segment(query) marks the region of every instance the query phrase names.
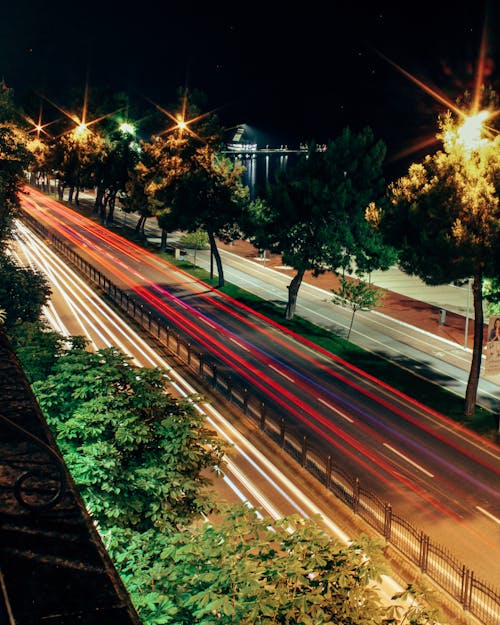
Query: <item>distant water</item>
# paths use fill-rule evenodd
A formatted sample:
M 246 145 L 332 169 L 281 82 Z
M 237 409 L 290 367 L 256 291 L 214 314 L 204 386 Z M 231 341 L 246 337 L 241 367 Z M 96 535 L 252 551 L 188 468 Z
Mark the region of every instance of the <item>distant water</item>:
M 293 154 L 257 154 L 246 156 L 233 156 L 232 158 L 239 161 L 245 167 L 245 171 L 243 177 L 243 183 L 249 187 L 252 199 L 263 195 L 265 187 L 268 182 L 273 182 L 275 174 L 280 170 L 285 170 L 296 163 L 300 155 L 292 153 Z

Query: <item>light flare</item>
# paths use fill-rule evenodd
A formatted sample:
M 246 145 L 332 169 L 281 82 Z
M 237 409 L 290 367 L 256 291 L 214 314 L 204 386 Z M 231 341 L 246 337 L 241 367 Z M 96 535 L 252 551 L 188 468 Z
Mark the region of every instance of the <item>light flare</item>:
M 186 132 L 202 143 L 205 142 L 202 137 L 195 132 L 191 127 L 193 125 L 212 114 L 216 111 L 214 110 L 200 114 L 190 119 L 186 119 L 188 95 L 188 90 L 185 89 L 181 105 L 181 111 L 176 116 L 158 104 L 148 98 L 148 101 L 152 104 L 162 113 L 174 122 L 174 125 L 167 128 L 156 134 L 160 136 L 177 131 L 181 137 L 184 131 Z
M 478 148 L 488 142 L 486 139 L 482 137 L 483 131 L 483 124 L 489 116 L 489 111 L 481 111 L 481 112 L 466 118 L 462 125 L 458 128 L 456 133 L 458 143 L 467 151 Z
M 478 135 L 482 130 L 497 135 L 497 130 L 489 126 L 483 125 L 486 119 L 492 120 L 500 114 L 499 110 L 487 112 L 480 111 L 481 97 L 486 69 L 486 52 L 487 48 L 486 33 L 486 22 L 483 28 L 479 50 L 470 109 L 465 111 L 441 91 L 431 86 L 404 69 L 379 51 L 375 50 L 381 57 L 435 100 L 443 105 L 464 121 L 458 132 L 459 140 L 467 151 L 481 145 Z M 437 138 L 433 140 L 426 140 L 399 154 L 398 157 L 406 156 L 436 142 Z M 451 138 L 445 136 L 445 141 Z

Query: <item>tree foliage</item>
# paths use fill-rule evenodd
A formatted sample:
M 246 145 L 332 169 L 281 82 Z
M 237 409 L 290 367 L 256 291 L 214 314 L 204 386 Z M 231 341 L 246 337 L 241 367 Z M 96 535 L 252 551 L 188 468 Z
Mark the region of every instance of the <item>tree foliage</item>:
M 407 274 L 419 276 L 425 283 L 435 285 L 473 278 L 472 287 L 474 302 L 474 348 L 465 400 L 464 412 L 467 417 L 474 416 L 483 344 L 483 277 L 498 278 L 500 270 L 500 135 L 494 135 L 486 139 L 481 139 L 473 146 L 464 143 L 461 131 L 461 122 L 448 113 L 439 119 L 440 132 L 437 136 L 443 140 L 443 149 L 410 166 L 408 174 L 391 184 L 388 189 L 390 202 L 376 218 L 387 241 L 398 248 L 400 266 Z
M 290 285 L 286 317 L 292 319 L 295 309 L 297 296 L 305 271 L 312 271 L 313 275 L 320 275 L 326 271 L 350 268 L 362 274 L 376 268 L 388 268 L 394 260 L 393 251 L 384 244 L 380 235 L 371 229 L 365 217 L 365 212 L 369 204 L 383 197 L 385 186 L 382 174 L 382 165 L 385 154 L 385 145 L 380 141 L 375 141 L 372 131 L 368 128 L 357 134 L 346 128 L 336 140 L 329 142 L 326 151 L 319 151 L 313 143 L 306 154 L 291 171 L 281 171 L 268 187 L 265 199 L 253 203 L 247 228 L 251 240 L 259 247 L 282 255 L 284 263 L 293 267 L 297 271 Z
M 500 277 L 496 277 L 498 278 L 485 279 L 483 286 L 483 294 L 485 299 L 486 307 L 487 312 L 489 316 L 500 315 Z
M 54 331 L 43 320 L 37 320 L 17 324 L 10 328 L 9 335 L 10 342 L 20 362 L 28 380 L 31 384 L 39 380 L 44 380 L 52 371 L 57 360 L 64 352 L 66 340 L 62 335 Z
M 3 82 L 0 86 L 0 248 L 9 236 L 13 218 L 19 207 L 19 193 L 22 188 L 24 180 L 24 172 L 30 165 L 32 158 L 27 148 L 28 136 L 23 125 L 21 113 L 14 104 L 13 91 L 8 89 Z
M 136 169 L 134 180 L 128 187 L 129 196 L 124 203 L 131 206 L 137 203 L 134 198 L 146 197 L 150 212 L 157 216 L 158 223 L 163 232 L 163 243 L 167 231 L 180 230 L 191 233 L 203 229 L 208 236 L 212 257 L 216 261 L 219 287 L 224 285 L 223 266 L 216 242 L 216 237 L 228 243 L 241 235 L 239 224 L 242 212 L 249 199 L 249 190 L 242 182 L 243 169 L 240 164 L 224 157 L 220 152 L 222 129 L 216 115 L 212 113 L 202 113 L 200 107 L 203 103 L 203 95 L 198 92 L 189 95 L 185 92 L 179 94 L 179 102 L 170 110 L 179 110 L 176 116 L 168 112 L 169 117 L 183 122 L 153 137 L 151 141 L 142 143 L 141 160 Z
M 130 358 L 113 347 L 93 353 L 80 349 L 72 349 L 57 361 L 52 373 L 46 380 L 35 383 L 33 387 L 40 405 L 55 435 L 66 462 L 96 522 L 104 529 L 115 526 L 145 530 L 152 527 L 165 528 L 185 525 L 212 505 L 206 487 L 210 482 L 209 473 L 222 463 L 223 445 L 207 427 L 190 402 L 174 398 L 166 389 L 166 375 L 162 370 L 141 368 L 133 365 Z
M 127 184 L 131 178 L 131 174 L 139 160 L 139 146 L 130 127 L 125 126 L 125 129 L 121 128 L 108 133 L 105 139 L 105 148 L 100 156 L 96 161 L 94 171 L 94 184 L 96 188 L 96 196 L 94 208 L 94 212 L 100 214 L 102 221 L 112 225 L 114 217 L 114 210 L 117 196 L 124 197 L 127 191 Z
M 361 309 L 366 309 L 370 310 L 379 304 L 382 297 L 382 291 L 360 280 L 356 281 L 340 277 L 339 280 L 340 283 L 338 289 L 331 289 L 336 297 L 332 300 L 336 304 L 340 299 L 341 305 L 347 305 L 351 308 L 352 312 L 351 320 L 348 332 L 347 339 L 349 339 L 354 319 L 355 313 Z
M 346 546 L 328 536 L 322 529 L 319 518 L 305 519 L 294 516 L 274 520 L 260 517 L 254 509 L 242 505 L 223 508 L 216 519 L 167 536 L 158 532 L 132 536 L 127 532 L 114 532 L 109 537 L 109 550 L 132 596 L 137 597 L 139 613 L 144 623 L 174 623 L 181 625 L 237 624 L 242 625 L 290 623 L 313 625 L 332 623 L 339 625 L 372 625 L 404 622 L 404 616 L 412 612 L 414 625 L 435 623 L 433 611 L 424 608 L 420 600 L 410 607 L 400 600 L 389 608 L 382 603 L 377 584 L 385 570 L 380 543 L 362 536 L 355 542 Z
M 10 256 L 0 254 L 0 307 L 4 309 L 6 314 L 5 325 L 7 332 L 16 324 L 23 322 L 34 322 L 39 319 L 43 306 L 47 301 L 51 292 L 50 288 L 44 276 L 39 271 L 26 267 L 19 267 Z

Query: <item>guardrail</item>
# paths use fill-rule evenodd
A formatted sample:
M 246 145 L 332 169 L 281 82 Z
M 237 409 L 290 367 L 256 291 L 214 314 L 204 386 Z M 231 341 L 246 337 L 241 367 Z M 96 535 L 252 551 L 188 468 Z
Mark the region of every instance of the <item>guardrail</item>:
M 130 317 L 211 386 L 213 390 L 238 407 L 259 424 L 261 430 L 276 442 L 339 499 L 383 536 L 385 540 L 405 556 L 469 612 L 485 625 L 500 625 L 500 592 L 477 578 L 472 570 L 463 565 L 447 550 L 431 541 L 430 537 L 393 511 L 391 504 L 383 501 L 374 493 L 364 487 L 360 479 L 345 472 L 330 454 L 326 456 L 314 443 L 314 439 L 287 422 L 283 416 L 246 388 L 234 383 L 230 375 L 224 375 L 211 355 L 197 351 L 182 336 L 178 330 L 136 298 L 123 291 L 63 241 L 51 233 L 30 215 L 23 212 L 21 218 L 41 235 L 81 273 L 99 287 Z

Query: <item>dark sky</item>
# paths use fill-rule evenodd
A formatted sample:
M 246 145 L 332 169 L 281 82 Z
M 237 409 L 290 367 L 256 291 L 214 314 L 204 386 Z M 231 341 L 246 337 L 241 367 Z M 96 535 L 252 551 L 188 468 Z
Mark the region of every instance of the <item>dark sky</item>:
M 244 122 L 263 134 L 265 143 L 296 145 L 301 141 L 325 142 L 347 126 L 355 130 L 368 126 L 387 143 L 389 156 L 436 131 L 437 115 L 444 107 L 395 68 L 393 62 L 430 85 L 434 85 L 453 100 L 472 84 L 482 33 L 486 34 L 489 74 L 485 77 L 498 88 L 500 81 L 500 2 L 496 0 L 423 0 L 391 2 L 319 2 L 300 0 L 295 7 L 291 2 L 205 2 L 202 7 L 188 0 L 155 2 L 140 0 L 130 10 L 124 2 L 38 2 L 3 2 L 0 26 L 0 74 L 21 100 L 31 89 L 67 107 L 70 88 L 83 89 L 87 78 L 91 87 L 105 86 L 129 93 L 131 97 L 168 106 L 180 85 L 203 90 L 207 95 L 210 109 L 216 109 L 225 127 Z

